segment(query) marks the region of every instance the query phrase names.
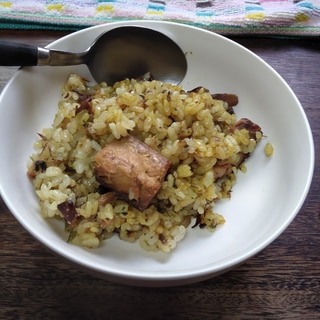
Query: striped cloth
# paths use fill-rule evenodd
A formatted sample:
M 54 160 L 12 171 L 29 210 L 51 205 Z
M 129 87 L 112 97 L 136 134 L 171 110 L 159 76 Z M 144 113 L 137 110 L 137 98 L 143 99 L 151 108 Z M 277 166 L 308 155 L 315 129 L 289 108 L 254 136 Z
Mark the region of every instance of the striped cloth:
M 204 28 L 222 34 L 264 34 L 294 36 L 320 36 L 320 0 L 309 1 L 289 0 L 281 0 L 273 1 L 269 0 L 251 1 L 232 0 L 228 1 L 222 0 L 201 1 L 197 0 L 78 0 L 18 0 L 0 1 L 0 28 L 13 29 L 43 29 L 66 30 L 76 30 L 99 24 L 118 21 L 143 19 L 179 22 Z

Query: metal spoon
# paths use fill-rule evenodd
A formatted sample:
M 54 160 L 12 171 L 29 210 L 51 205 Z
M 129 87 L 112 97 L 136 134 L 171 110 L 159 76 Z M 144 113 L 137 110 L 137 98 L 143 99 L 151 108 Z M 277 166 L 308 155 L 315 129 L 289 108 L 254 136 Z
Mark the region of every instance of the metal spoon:
M 87 65 L 94 79 L 99 83 L 105 81 L 110 85 L 120 80 L 127 78 L 136 78 L 150 72 L 154 79 L 175 84 L 181 82 L 185 75 L 187 70 L 187 64 L 185 55 L 177 44 L 163 33 L 143 27 L 131 26 L 124 26 L 107 31 L 97 38 L 93 43 L 86 51 L 79 53 L 74 53 L 42 48 L 26 44 L 14 43 L 6 41 L 0 41 L 0 65 L 5 66 L 42 66 L 46 65 L 53 66 L 61 66 L 85 64 Z

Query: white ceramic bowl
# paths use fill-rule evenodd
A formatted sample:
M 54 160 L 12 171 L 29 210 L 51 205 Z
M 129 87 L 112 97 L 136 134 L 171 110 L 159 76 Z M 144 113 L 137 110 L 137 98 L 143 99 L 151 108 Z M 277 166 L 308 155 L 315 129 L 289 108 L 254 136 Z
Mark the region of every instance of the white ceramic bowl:
M 212 234 L 206 230 L 192 229 L 174 251 L 169 254 L 144 252 L 138 245 L 121 241 L 115 236 L 96 250 L 87 250 L 67 243 L 62 223 L 46 220 L 40 215 L 37 198 L 26 174 L 26 163 L 33 150 L 33 144 L 40 129 L 50 126 L 56 110 L 61 88 L 70 72 L 76 72 L 86 77 L 91 78 L 86 66 L 58 67 L 30 67 L 19 70 L 3 90 L 0 101 L 0 143 L 3 151 L 0 158 L 0 191 L 5 202 L 19 222 L 37 239 L 53 251 L 91 273 L 110 280 L 128 284 L 147 286 L 170 286 L 195 282 L 219 275 L 238 265 L 262 250 L 280 235 L 296 216 L 306 197 L 312 178 L 314 162 L 314 151 L 312 135 L 305 113 L 293 92 L 281 77 L 261 59 L 240 45 L 214 33 L 181 24 L 151 21 L 134 21 L 101 25 L 76 32 L 52 43 L 47 47 L 72 51 L 83 51 L 102 32 L 123 25 L 141 25 L 161 31 L 176 41 L 186 54 L 189 69 L 182 84 L 187 90 L 201 85 L 215 92 L 236 93 L 241 101 L 236 108 L 237 117 L 247 117 L 261 126 L 266 136 L 247 163 L 247 173 L 239 175 L 230 200 L 220 202 L 215 209 L 226 218 L 226 223 Z M 271 159 L 264 155 L 263 148 L 268 141 L 274 145 L 274 154 Z

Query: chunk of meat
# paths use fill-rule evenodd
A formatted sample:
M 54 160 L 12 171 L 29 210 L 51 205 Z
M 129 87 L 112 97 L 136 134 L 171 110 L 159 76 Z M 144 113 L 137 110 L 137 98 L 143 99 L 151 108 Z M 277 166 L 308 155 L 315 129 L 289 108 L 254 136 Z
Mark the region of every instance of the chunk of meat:
M 213 167 L 214 177 L 216 179 L 218 179 L 223 177 L 230 173 L 232 169 L 232 165 L 229 163 L 224 163 L 220 164 L 218 163 Z
M 87 113 L 92 113 L 92 103 L 91 105 L 92 97 L 89 95 L 83 94 L 79 92 L 77 92 L 79 96 L 78 101 L 80 104 L 80 105 L 76 110 L 76 114 L 80 113 L 81 111 L 86 110 L 89 112 Z
M 239 168 L 249 156 L 250 155 L 249 153 L 245 154 L 245 153 L 240 152 L 236 155 L 238 156 L 238 160 L 236 161 L 237 162 L 232 164 L 226 161 L 218 161 L 213 167 L 214 177 L 215 179 L 219 179 L 224 177 L 231 173 L 233 167 Z
M 103 194 L 98 198 L 98 202 L 99 206 L 104 206 L 109 203 L 113 203 L 116 199 L 116 193 L 114 192 L 108 192 L 104 194 Z
M 220 100 L 221 100 L 227 103 L 230 108 L 236 106 L 238 103 L 239 102 L 238 97 L 236 94 L 222 93 L 215 93 L 217 94 L 212 94 L 213 99 Z
M 236 130 L 246 129 L 249 131 L 249 135 L 251 139 L 257 140 L 256 132 L 260 132 L 262 135 L 262 131 L 260 126 L 250 120 L 246 118 L 242 118 L 239 120 L 232 126 L 231 131 L 233 132 Z
M 75 225 L 79 216 L 73 203 L 71 200 L 67 200 L 57 205 L 58 210 L 61 212 L 65 220 L 69 225 Z
M 116 140 L 105 146 L 102 150 L 97 153 L 94 166 L 95 170 L 95 175 L 98 182 L 104 186 L 112 189 L 129 201 L 141 211 L 148 207 L 150 203 L 161 187 L 163 181 L 167 172 L 171 165 L 170 161 L 144 143 L 129 134 L 129 136 Z
M 234 107 L 238 104 L 239 100 L 238 101 L 238 96 L 234 94 L 224 93 L 215 93 L 217 94 L 212 94 L 212 98 L 217 100 L 221 100 L 227 103 L 228 107 L 227 108 L 227 112 L 230 114 L 234 114 Z

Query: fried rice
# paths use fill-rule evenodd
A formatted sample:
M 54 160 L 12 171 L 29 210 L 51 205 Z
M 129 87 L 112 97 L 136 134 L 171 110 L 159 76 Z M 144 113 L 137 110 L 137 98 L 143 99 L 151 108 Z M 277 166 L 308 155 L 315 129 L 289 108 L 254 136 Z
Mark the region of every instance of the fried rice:
M 79 75 L 71 74 L 63 87 L 58 109 L 51 127 L 42 130 L 35 144 L 35 150 L 28 162 L 28 174 L 39 200 L 42 215 L 46 218 L 60 219 L 69 235 L 68 242 L 88 248 L 96 248 L 105 240 L 116 234 L 123 240 L 131 242 L 138 241 L 144 250 L 169 252 L 194 228 L 205 228 L 212 231 L 225 222 L 223 216 L 215 211 L 215 203 L 221 199 L 230 198 L 238 169 L 245 169 L 244 162 L 255 149 L 262 136 L 261 128 L 244 124 L 236 118 L 233 107 L 229 102 L 201 87 L 191 91 L 186 91 L 179 85 L 166 84 L 155 80 L 147 80 L 127 79 L 110 86 L 105 83 L 91 85 Z M 112 190 L 104 187 L 97 181 L 94 170 L 94 159 L 97 153 L 113 141 L 131 135 L 160 154 L 172 163 L 157 194 L 145 210 L 140 210 L 129 201 L 125 200 Z

